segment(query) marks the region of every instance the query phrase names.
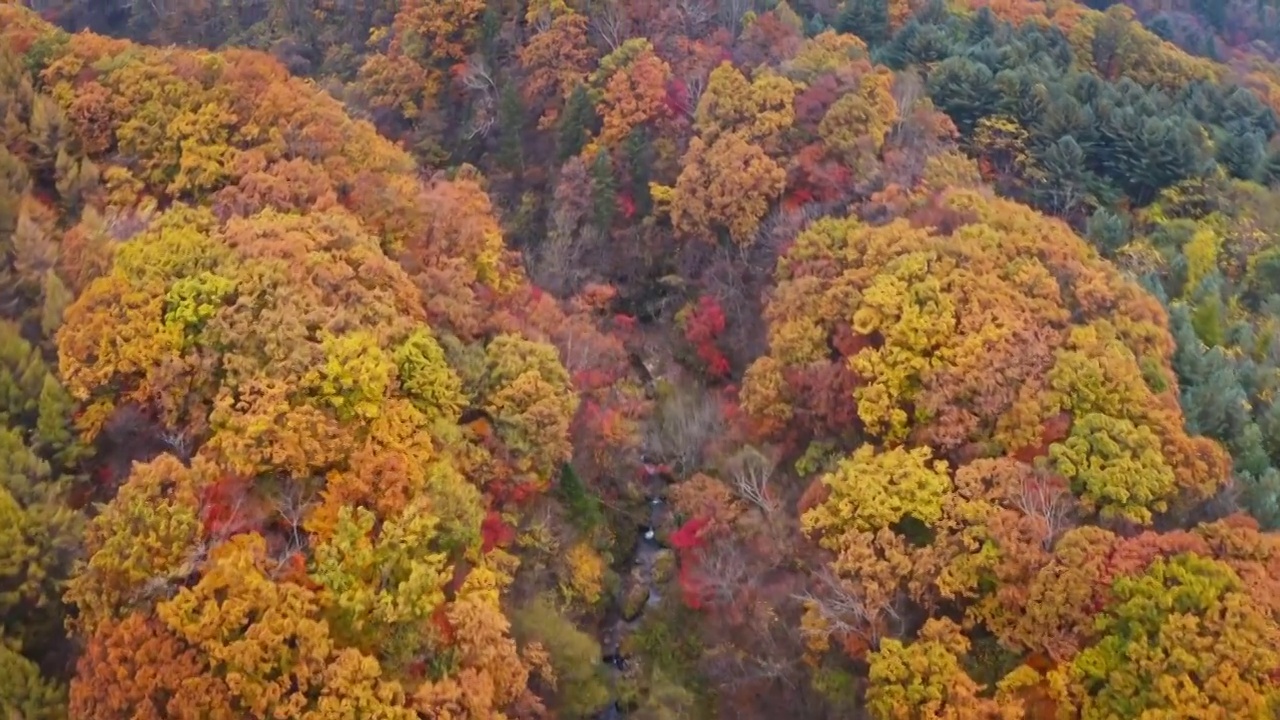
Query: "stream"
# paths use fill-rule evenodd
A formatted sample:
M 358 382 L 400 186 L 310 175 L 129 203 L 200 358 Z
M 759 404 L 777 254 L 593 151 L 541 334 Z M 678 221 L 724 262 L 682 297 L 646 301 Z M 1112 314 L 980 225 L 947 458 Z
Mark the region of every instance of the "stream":
M 662 546 L 657 537 L 657 531 L 670 512 L 665 499 L 667 480 L 660 468 L 642 457 L 642 472 L 644 476 L 644 493 L 647 505 L 647 523 L 639 528 L 640 535 L 632 555 L 631 571 L 622 579 L 620 598 L 609 611 L 599 638 L 602 651 L 602 661 L 609 669 L 612 701 L 609 706 L 596 715 L 597 720 L 615 720 L 624 716 L 626 712 L 620 699 L 618 686 L 629 663 L 622 650 L 624 638 L 637 628 L 645 610 L 659 605 L 662 600 L 660 587 L 670 578 L 675 568 L 673 552 Z

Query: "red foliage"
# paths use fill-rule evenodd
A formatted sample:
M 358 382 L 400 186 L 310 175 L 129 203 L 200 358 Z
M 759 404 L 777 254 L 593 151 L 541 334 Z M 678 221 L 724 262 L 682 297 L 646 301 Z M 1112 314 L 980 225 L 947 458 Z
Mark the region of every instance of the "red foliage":
M 113 489 L 116 479 L 111 467 L 104 464 L 94 471 L 93 476 L 96 482 L 105 487 L 109 487 Z
M 200 514 L 204 529 L 209 535 L 227 537 L 242 532 L 260 530 L 267 516 L 259 500 L 252 495 L 249 479 L 238 476 L 225 476 L 202 491 Z
M 513 482 L 503 486 L 503 501 L 515 505 L 522 505 L 541 495 L 546 488 L 546 482 L 535 480 Z
M 617 380 L 617 373 L 606 369 L 595 367 L 589 367 L 573 373 L 571 380 L 575 388 L 580 392 L 586 393 L 608 387 Z
M 789 169 L 788 187 L 792 188 L 789 198 L 795 201 L 831 202 L 841 199 L 849 190 L 853 183 L 852 171 L 843 164 L 828 155 L 822 144 L 815 143 L 806 146 L 799 151 Z
M 445 604 L 440 604 L 433 613 L 431 619 L 432 624 L 441 635 L 441 646 L 448 646 L 452 644 L 454 639 L 454 629 L 447 615 L 447 608 Z
M 637 210 L 637 205 L 628 193 L 620 193 L 617 199 L 618 204 L 621 209 L 623 217 L 627 219 L 633 218 Z
M 515 538 L 515 529 L 506 523 L 497 512 L 490 510 L 481 526 L 482 542 L 482 550 L 487 553 L 497 547 L 504 547 L 510 544 Z
M 691 518 L 669 537 L 670 545 L 677 551 L 680 561 L 680 566 L 677 579 L 681 589 L 683 602 L 691 609 L 702 609 L 703 603 L 702 583 L 698 580 L 696 550 L 704 544 L 702 533 L 709 523 L 710 518 Z
M 1068 437 L 1072 423 L 1072 416 L 1068 413 L 1062 412 L 1042 424 L 1039 442 L 1033 445 L 1017 449 L 1011 454 L 1015 458 L 1026 463 L 1031 463 L 1037 458 L 1047 455 L 1050 446 Z
M 700 547 L 703 543 L 701 532 L 710 522 L 710 518 L 692 518 L 683 525 L 675 532 L 670 535 L 669 542 L 672 547 L 678 550 L 691 550 Z
M 613 316 L 613 324 L 615 332 L 629 334 L 635 331 L 637 322 L 635 317 L 620 313 Z
M 718 301 L 712 297 L 703 295 L 698 303 L 689 313 L 684 324 L 684 335 L 686 340 L 692 344 L 705 372 L 712 378 L 722 378 L 728 375 L 730 368 L 728 360 L 715 342 L 725 330 L 726 322 L 725 314 Z
M 702 609 L 704 604 L 703 597 L 703 586 L 697 577 L 695 571 L 695 564 L 691 559 L 683 560 L 678 572 L 677 580 L 680 587 L 683 601 L 688 608 L 696 610 Z
M 687 85 L 681 78 L 674 78 L 667 84 L 665 102 L 670 113 L 677 116 L 686 114 L 691 110 L 690 93 Z

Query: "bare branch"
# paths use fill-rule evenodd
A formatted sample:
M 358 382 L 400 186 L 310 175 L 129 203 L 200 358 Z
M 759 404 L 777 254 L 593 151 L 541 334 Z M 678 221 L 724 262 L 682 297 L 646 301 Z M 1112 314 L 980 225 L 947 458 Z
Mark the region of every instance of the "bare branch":
M 870 599 L 851 584 L 838 577 L 828 567 L 814 577 L 819 583 L 818 592 L 806 591 L 794 597 L 817 611 L 835 634 L 859 636 L 870 648 L 877 648 L 889 625 L 900 625 L 902 619 L 893 599 L 881 600 Z
M 1043 472 L 1036 472 L 1024 479 L 1015 490 L 1012 502 L 1023 514 L 1041 523 L 1044 536 L 1041 543 L 1045 550 L 1051 549 L 1057 538 L 1074 524 L 1076 509 L 1076 501 L 1066 483 L 1061 477 Z
M 460 83 L 474 96 L 472 103 L 473 117 L 466 135 L 467 139 L 486 136 L 490 133 L 496 123 L 497 87 L 492 71 L 483 57 L 479 55 L 473 55 L 468 61 L 459 79 Z
M 630 36 L 629 18 L 619 2 L 611 1 L 604 3 L 599 10 L 592 14 L 590 26 L 608 47 L 610 52 L 617 50 Z
M 723 607 L 731 607 L 748 583 L 748 568 L 743 549 L 726 542 L 720 542 L 697 550 L 697 567 L 698 587 L 703 600 L 714 606 Z
M 191 441 L 185 432 L 178 430 L 165 430 L 160 433 L 159 437 L 173 452 L 184 464 L 189 464 L 191 457 Z
M 674 391 L 673 395 L 662 402 L 651 420 L 646 442 L 649 452 L 671 465 L 680 476 L 693 471 L 701 466 L 704 452 L 709 443 L 720 435 L 723 419 L 718 404 L 704 394 L 681 388 Z
M 772 458 L 753 447 L 748 446 L 743 448 L 733 455 L 726 464 L 726 470 L 732 485 L 741 497 L 756 505 L 769 516 L 781 507 L 776 497 L 770 492 L 769 485 L 776 469 L 776 461 Z

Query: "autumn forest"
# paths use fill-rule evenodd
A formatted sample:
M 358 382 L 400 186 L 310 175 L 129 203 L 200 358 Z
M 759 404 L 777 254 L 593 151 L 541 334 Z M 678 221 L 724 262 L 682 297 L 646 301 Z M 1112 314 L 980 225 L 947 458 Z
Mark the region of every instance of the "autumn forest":
M 1273 719 L 1280 716 L 1280 2 L 1254 0 L 0 0 L 0 716 L 8 720 L 729 720 Z

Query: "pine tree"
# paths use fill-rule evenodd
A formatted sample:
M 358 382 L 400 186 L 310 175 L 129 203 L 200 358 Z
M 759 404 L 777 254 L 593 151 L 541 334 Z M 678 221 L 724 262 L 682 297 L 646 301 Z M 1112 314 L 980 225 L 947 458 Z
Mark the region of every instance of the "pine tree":
M 606 232 L 611 229 L 616 212 L 618 188 L 611 159 L 606 151 L 600 148 L 597 152 L 591 167 L 593 214 L 595 224 L 601 231 Z
M 845 6 L 837 18 L 835 26 L 839 32 L 856 34 L 870 46 L 875 47 L 889 40 L 890 34 L 887 0 L 846 0 Z
M 43 295 L 43 305 L 41 313 L 41 328 L 45 338 L 53 338 L 54 334 L 61 325 L 65 311 L 75 298 L 72 293 L 53 270 L 46 271 Z
M 1091 215 L 1086 224 L 1085 236 L 1103 254 L 1110 255 L 1128 242 L 1129 232 L 1128 224 L 1124 217 L 1106 208 L 1099 208 Z
M 651 146 L 643 128 L 637 126 L 629 135 L 624 143 L 623 150 L 627 162 L 629 182 L 629 191 L 640 217 L 647 215 L 651 207 L 651 200 L 649 188 L 652 170 L 652 157 Z
M 565 109 L 560 121 L 558 131 L 558 161 L 563 162 L 581 152 L 587 141 L 596 116 L 585 86 L 580 84 L 575 87 L 567 101 Z
M 497 159 L 500 166 L 513 173 L 518 173 L 523 169 L 522 132 L 525 112 L 517 87 L 514 83 L 509 83 L 501 90 L 498 111 L 499 137 Z

